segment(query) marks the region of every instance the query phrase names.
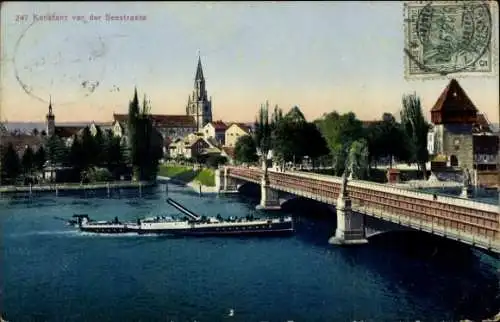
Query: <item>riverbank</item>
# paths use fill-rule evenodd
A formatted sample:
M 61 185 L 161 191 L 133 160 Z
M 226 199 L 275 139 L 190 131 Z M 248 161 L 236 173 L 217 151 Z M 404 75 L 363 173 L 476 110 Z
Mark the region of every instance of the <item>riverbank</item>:
M 191 188 L 195 191 L 205 193 L 218 193 L 218 192 L 215 186 L 215 171 L 212 169 L 193 169 L 193 167 L 178 165 L 160 165 L 158 179 L 163 180 L 167 180 L 173 183 L 185 185 Z
M 144 182 L 146 181 L 133 182 L 116 181 L 114 182 L 98 182 L 90 184 L 73 183 L 69 183 L 39 184 L 27 186 L 0 186 L 0 193 L 32 192 L 44 192 L 76 190 L 91 190 L 114 189 L 132 189 L 130 188 L 138 189 L 145 187 L 153 186 L 156 183 L 152 182 Z

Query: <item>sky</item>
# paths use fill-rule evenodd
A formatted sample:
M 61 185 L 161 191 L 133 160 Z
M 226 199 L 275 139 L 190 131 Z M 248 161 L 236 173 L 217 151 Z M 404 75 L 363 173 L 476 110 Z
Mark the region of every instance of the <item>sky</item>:
M 56 122 L 111 121 L 113 113 L 126 113 L 135 85 L 141 97 L 146 94 L 151 103 L 151 113 L 184 115 L 188 96 L 192 93 L 198 53 L 201 57 L 208 94 L 213 100 L 213 118 L 228 121 L 253 121 L 260 105 L 267 100 L 271 106 L 278 105 L 286 112 L 296 104 L 310 121 L 335 110 L 341 113 L 352 111 L 362 120 L 378 120 L 385 111 L 399 115 L 402 95 L 414 92 L 420 96 L 426 115 L 450 80 L 444 79 L 407 81 L 404 77 L 403 2 L 223 2 L 219 3 L 173 2 L 53 2 L 3 2 L 1 9 L 1 71 L 0 116 L 3 121 L 44 121 L 49 99 L 52 99 Z M 499 78 L 458 78 L 460 83 L 480 111 L 486 113 L 491 123 L 499 121 Z M 142 18 L 134 21 L 106 20 L 106 14 L 113 16 L 127 15 Z M 66 21 L 33 21 L 46 14 L 67 17 Z M 75 21 L 73 16 L 84 16 L 85 20 Z M 91 16 L 101 16 L 101 20 L 90 20 Z

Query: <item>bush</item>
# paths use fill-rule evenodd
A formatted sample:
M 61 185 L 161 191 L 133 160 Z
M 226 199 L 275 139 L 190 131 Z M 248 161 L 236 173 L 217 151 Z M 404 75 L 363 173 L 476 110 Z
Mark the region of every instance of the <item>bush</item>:
M 220 165 L 226 164 L 228 160 L 227 159 L 226 157 L 218 155 L 209 156 L 205 163 L 208 167 L 215 168 L 216 168 Z
M 92 167 L 94 168 L 91 168 L 87 171 L 82 173 L 82 181 L 85 182 L 100 182 L 111 181 L 113 178 L 113 176 L 109 170 L 105 168 L 98 168 Z

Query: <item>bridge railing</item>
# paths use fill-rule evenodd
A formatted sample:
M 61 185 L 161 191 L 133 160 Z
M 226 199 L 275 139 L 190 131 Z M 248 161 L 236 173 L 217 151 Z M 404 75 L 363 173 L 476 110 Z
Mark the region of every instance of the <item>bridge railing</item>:
M 423 192 L 413 191 L 384 184 L 358 180 L 350 180 L 348 183 L 348 187 L 352 186 L 371 190 L 380 191 L 423 200 L 448 204 L 476 210 L 480 209 L 490 213 L 498 214 L 498 206 L 461 198 L 456 198 L 444 196 L 439 196 L 438 200 L 434 200 L 434 196 L 431 194 Z M 289 176 L 295 176 L 301 178 L 309 178 L 321 181 L 330 182 L 340 184 L 342 178 L 322 174 L 301 172 L 297 171 L 291 171 L 281 172 L 269 169 L 269 174 L 276 173 L 282 173 Z M 253 168 L 244 168 L 247 173 L 253 172 L 255 176 L 262 176 L 262 170 Z M 230 167 L 230 172 L 241 175 L 242 168 L 238 167 Z
M 392 222 L 400 225 L 418 230 L 424 231 L 441 236 L 455 240 L 460 241 L 486 249 L 500 252 L 500 245 L 496 236 L 485 236 L 476 234 L 436 223 L 433 221 L 429 222 L 424 220 L 421 218 L 416 218 L 407 214 L 397 214 L 385 212 L 379 209 L 363 205 L 357 205 L 356 208 L 364 213 L 376 218 Z
M 418 192 L 409 191 L 385 185 L 363 181 L 355 180 L 349 182 L 347 189 L 356 207 L 370 207 L 386 213 L 395 215 L 410 214 L 412 218 L 423 221 L 430 225 L 444 226 L 457 231 L 465 235 L 470 234 L 496 239 L 499 233 L 498 208 L 494 206 L 462 199 L 441 197 L 435 201 L 432 195 Z M 282 172 L 270 170 L 268 174 L 270 183 L 273 188 L 286 191 L 321 201 L 326 200 L 330 203 L 335 202 L 340 190 L 341 178 L 317 174 L 294 172 Z M 232 174 L 258 182 L 257 178 L 262 175 L 262 171 L 258 169 L 252 169 L 230 168 Z

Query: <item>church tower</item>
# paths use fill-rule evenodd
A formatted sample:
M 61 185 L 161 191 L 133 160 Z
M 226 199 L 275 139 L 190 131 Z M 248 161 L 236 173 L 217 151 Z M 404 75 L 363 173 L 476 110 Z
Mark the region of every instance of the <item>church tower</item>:
M 198 63 L 194 82 L 194 86 L 193 93 L 188 98 L 188 102 L 186 108 L 186 114 L 193 117 L 195 121 L 198 133 L 199 131 L 200 133 L 202 129 L 207 123 L 212 122 L 212 104 L 211 99 L 208 98 L 206 88 L 201 61 L 201 57 L 198 57 Z
M 55 117 L 53 113 L 51 101 L 51 97 L 49 101 L 48 113 L 46 116 L 46 132 L 48 137 L 52 136 L 55 132 Z

